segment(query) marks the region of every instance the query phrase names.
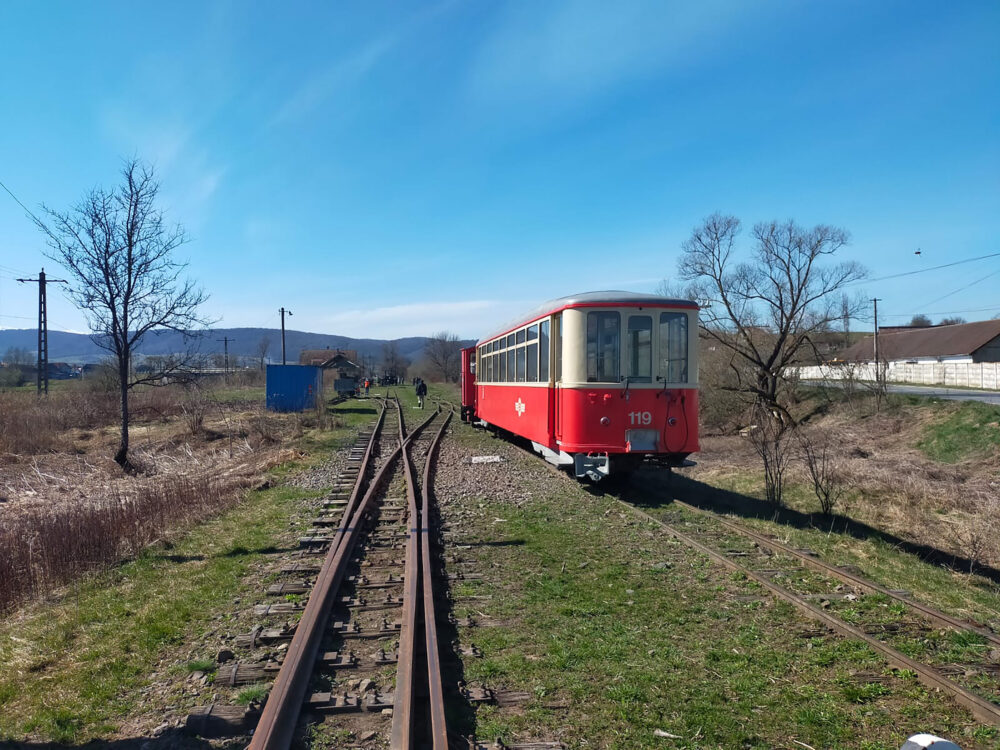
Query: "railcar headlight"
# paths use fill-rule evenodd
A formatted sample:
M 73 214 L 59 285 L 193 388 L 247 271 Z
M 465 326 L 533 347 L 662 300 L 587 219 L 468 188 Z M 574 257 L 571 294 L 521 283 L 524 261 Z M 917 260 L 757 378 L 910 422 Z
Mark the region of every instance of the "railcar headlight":
M 600 418 L 600 424 L 604 426 L 608 426 L 610 423 L 610 419 L 606 416 L 604 416 Z

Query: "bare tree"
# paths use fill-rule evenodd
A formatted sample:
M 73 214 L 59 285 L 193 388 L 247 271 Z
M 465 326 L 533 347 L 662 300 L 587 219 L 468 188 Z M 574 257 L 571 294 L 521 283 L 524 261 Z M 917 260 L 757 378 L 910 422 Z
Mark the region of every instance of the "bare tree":
M 883 405 L 888 397 L 888 387 L 889 361 L 883 358 L 872 363 L 874 379 L 863 381 L 863 385 L 871 395 L 874 401 L 876 413 L 880 412 Z
M 941 319 L 938 325 L 952 325 L 963 324 L 967 322 L 967 320 L 960 316 L 952 316 L 950 317 L 946 317 Z
M 407 369 L 409 365 L 409 361 L 400 353 L 397 341 L 389 341 L 384 344 L 382 348 L 382 367 L 384 374 L 399 381 L 405 379 Z
M 917 314 L 912 317 L 909 326 L 914 327 L 930 327 L 933 325 L 930 318 L 926 315 L 922 314 Z
M 755 451 L 761 459 L 764 470 L 765 488 L 765 498 L 777 508 L 783 506 L 783 482 L 790 456 L 790 439 L 794 431 L 793 425 L 784 421 L 778 413 L 769 408 L 759 399 L 751 409 L 751 421 L 746 433 Z
M 850 348 L 850 331 L 851 309 L 851 301 L 848 294 L 844 292 L 841 298 L 841 316 L 842 328 L 844 335 L 844 349 Z
M 31 366 L 34 362 L 30 353 L 26 348 L 16 347 L 9 347 L 6 351 L 3 358 L 4 363 L 8 366 L 13 367 Z
M 807 467 L 815 495 L 819 501 L 821 510 L 824 515 L 829 516 L 842 496 L 845 489 L 838 479 L 832 459 L 829 441 L 821 431 L 814 432 L 801 429 L 796 431 L 801 449 L 801 456 Z
M 457 382 L 460 374 L 460 356 L 461 348 L 459 336 L 443 330 L 431 337 L 425 347 L 424 356 L 428 364 L 431 376 L 447 382 Z
M 256 348 L 256 353 L 260 363 L 260 369 L 264 371 L 265 365 L 265 360 L 267 359 L 272 340 L 267 336 L 263 336 L 259 341 Z
M 135 470 L 129 458 L 129 391 L 141 384 L 162 382 L 163 378 L 185 368 L 190 360 L 184 356 L 169 357 L 166 371 L 136 374 L 131 366 L 134 351 L 144 336 L 154 329 L 171 329 L 187 335 L 207 323 L 197 312 L 207 295 L 191 281 L 180 277 L 187 265 L 174 259 L 173 252 L 187 240 L 181 225 L 168 225 L 156 204 L 159 187 L 151 168 L 132 158 L 122 166 L 122 182 L 113 189 L 95 188 L 70 210 L 61 213 L 43 205 L 49 223 L 37 219 L 38 228 L 45 234 L 50 250 L 47 255 L 64 266 L 73 278 L 69 296 L 86 315 L 95 343 L 112 353 L 119 387 L 121 425 L 119 446 L 113 458 L 126 472 Z
M 849 241 L 845 230 L 823 225 L 808 230 L 791 221 L 762 223 L 753 227 L 754 245 L 750 260 L 738 262 L 736 243 L 742 225 L 736 217 L 714 214 L 693 230 L 692 236 L 684 243 L 679 265 L 680 275 L 691 283 L 689 293 L 702 303 L 701 323 L 704 334 L 735 354 L 733 366 L 740 389 L 748 393 L 785 424 L 794 422 L 778 395 L 788 367 L 801 363 L 807 350 L 817 355 L 813 342 L 817 333 L 829 330 L 831 322 L 843 317 L 843 299 L 837 299 L 846 286 L 865 277 L 865 270 L 853 261 L 829 265 L 824 263 Z M 861 307 L 861 300 L 847 301 L 851 316 Z

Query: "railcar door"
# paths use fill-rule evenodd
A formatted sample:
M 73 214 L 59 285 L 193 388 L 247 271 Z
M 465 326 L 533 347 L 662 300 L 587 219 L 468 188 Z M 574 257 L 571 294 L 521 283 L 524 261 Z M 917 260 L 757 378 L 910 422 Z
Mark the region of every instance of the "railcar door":
M 553 390 L 555 437 L 557 441 L 562 439 L 562 403 L 561 386 L 562 364 L 562 313 L 557 313 L 553 318 L 551 352 L 554 386 Z

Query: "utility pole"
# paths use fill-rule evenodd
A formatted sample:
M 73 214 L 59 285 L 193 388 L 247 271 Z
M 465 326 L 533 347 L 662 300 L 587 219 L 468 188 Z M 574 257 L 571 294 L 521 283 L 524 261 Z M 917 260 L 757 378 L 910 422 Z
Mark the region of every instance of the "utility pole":
M 223 338 L 215 341 L 224 343 L 224 367 L 225 375 L 228 376 L 229 372 L 228 345 L 229 341 L 236 341 L 228 337 Z
M 292 312 L 282 307 L 279 311 L 281 315 L 281 336 L 282 358 L 282 365 L 286 364 L 285 330 L 285 315 L 292 316 Z
M 38 341 L 36 386 L 38 395 L 48 394 L 48 349 L 46 283 L 69 283 L 65 280 L 57 279 L 48 279 L 42 267 L 38 279 L 16 279 L 22 283 L 39 283 L 39 308 Z
M 872 301 L 874 306 L 874 360 L 877 368 L 879 360 L 878 331 L 877 302 L 882 300 L 873 297 Z

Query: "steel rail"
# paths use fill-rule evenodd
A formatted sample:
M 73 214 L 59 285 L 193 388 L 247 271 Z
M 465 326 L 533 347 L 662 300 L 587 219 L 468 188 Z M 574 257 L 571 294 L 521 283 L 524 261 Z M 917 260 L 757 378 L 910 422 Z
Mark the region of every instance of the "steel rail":
M 975 695 L 946 677 L 933 667 L 914 660 L 837 617 L 806 601 L 791 591 L 776 584 L 768 578 L 742 565 L 676 529 L 671 525 L 620 499 L 613 499 L 643 518 L 662 527 L 668 534 L 731 570 L 737 571 L 757 582 L 776 596 L 790 603 L 804 613 L 843 635 L 861 640 L 897 667 L 912 670 L 925 685 L 949 693 L 978 720 L 1000 727 L 1000 706 Z
M 433 750 L 447 750 L 448 746 L 443 683 L 441 675 L 440 657 L 434 601 L 433 574 L 431 563 L 430 536 L 430 498 L 432 494 L 432 469 L 436 451 L 453 414 L 449 412 L 429 445 L 424 466 L 422 486 L 423 501 L 421 512 L 421 547 L 426 660 L 427 661 L 431 746 Z
M 958 619 L 918 601 L 907 598 L 875 582 L 852 573 L 787 545 L 711 512 L 674 498 L 673 503 L 714 520 L 733 532 L 747 537 L 764 546 L 796 558 L 815 570 L 829 575 L 842 581 L 889 597 L 904 604 L 928 619 L 940 625 L 960 631 L 970 631 L 979 634 L 995 645 L 1000 646 L 1000 636 L 987 628 Z
M 292 741 L 326 623 L 345 574 L 363 517 L 394 463 L 408 442 L 437 415 L 431 415 L 387 457 L 359 501 L 349 503 L 329 549 L 288 649 L 284 660 L 263 708 L 256 730 L 248 746 L 249 750 L 288 750 Z M 380 433 L 385 413 L 383 409 L 366 452 L 359 478 L 351 497 L 353 502 L 360 491 L 363 475 L 370 458 L 375 436 Z M 402 422 L 402 413 L 397 400 L 395 404 Z
M 398 652 L 390 745 L 395 750 L 411 747 L 413 739 L 415 642 L 418 612 L 418 583 L 419 573 L 418 562 L 420 538 L 420 522 L 416 494 L 416 480 L 409 454 L 409 446 L 405 445 L 402 451 L 402 459 L 406 481 L 408 516 L 408 535 L 406 547 L 402 622 Z M 402 416 L 399 423 L 401 444 L 405 433 Z

